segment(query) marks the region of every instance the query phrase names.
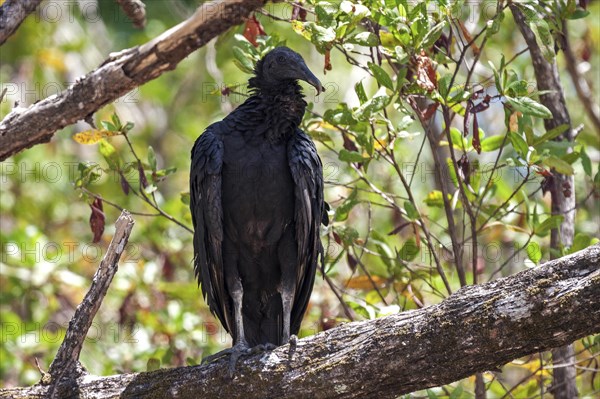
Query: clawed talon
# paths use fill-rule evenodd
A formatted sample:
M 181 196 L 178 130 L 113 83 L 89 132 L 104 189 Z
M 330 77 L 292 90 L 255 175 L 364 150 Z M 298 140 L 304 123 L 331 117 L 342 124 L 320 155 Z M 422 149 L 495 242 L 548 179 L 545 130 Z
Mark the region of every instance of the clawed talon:
M 231 356 L 229 360 L 229 365 L 228 370 L 230 379 L 233 379 L 236 370 L 237 362 L 241 357 L 248 356 L 272 350 L 278 347 L 272 343 L 260 344 L 250 348 L 244 343 L 239 343 L 233 347 L 228 350 Z
M 295 352 L 297 348 L 297 345 L 298 339 L 296 335 L 292 334 L 290 337 L 289 341 L 288 360 L 288 361 L 292 362 L 291 361 Z

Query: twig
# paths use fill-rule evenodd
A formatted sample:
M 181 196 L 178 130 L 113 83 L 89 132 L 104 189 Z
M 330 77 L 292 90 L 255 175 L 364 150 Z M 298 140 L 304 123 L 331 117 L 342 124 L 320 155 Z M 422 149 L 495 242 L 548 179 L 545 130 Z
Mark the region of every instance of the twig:
M 95 274 L 90 288 L 83 300 L 76 310 L 70 322 L 64 339 L 49 369 L 52 385 L 49 396 L 53 397 L 54 389 L 64 377 L 74 379 L 78 377 L 84 372 L 79 362 L 79 356 L 88 331 L 112 280 L 118 268 L 118 263 L 127 243 L 135 221 L 125 209 L 116 221 L 116 230 L 105 255 L 100 264 Z

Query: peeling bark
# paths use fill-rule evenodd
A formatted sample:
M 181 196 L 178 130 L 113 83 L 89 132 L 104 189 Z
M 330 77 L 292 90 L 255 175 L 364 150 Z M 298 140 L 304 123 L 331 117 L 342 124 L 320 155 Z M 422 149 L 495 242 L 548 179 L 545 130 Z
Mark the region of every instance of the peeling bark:
M 76 122 L 87 118 L 103 106 L 115 100 L 136 87 L 156 78 L 165 72 L 174 69 L 182 59 L 234 25 L 240 24 L 249 13 L 265 4 L 265 0 L 221 0 L 203 4 L 190 18 L 143 45 L 125 50 L 113 55 L 98 68 L 78 80 L 66 90 L 36 103 L 25 109 L 15 109 L 0 122 L 0 162 L 10 156 L 34 145 L 50 141 L 56 131 Z
M 288 360 L 288 344 L 270 352 L 240 360 L 234 380 L 228 378 L 226 358 L 210 364 L 104 377 L 85 375 L 72 379 L 65 378 L 55 387 L 59 397 L 114 398 L 258 398 L 391 398 L 405 393 L 450 383 L 482 371 L 495 369 L 516 358 L 563 345 L 580 338 L 600 331 L 600 244 L 579 252 L 486 284 L 464 287 L 437 305 L 368 321 L 349 323 L 298 341 L 297 349 Z M 47 398 L 48 386 L 37 385 L 32 387 L 0 390 L 0 398 Z

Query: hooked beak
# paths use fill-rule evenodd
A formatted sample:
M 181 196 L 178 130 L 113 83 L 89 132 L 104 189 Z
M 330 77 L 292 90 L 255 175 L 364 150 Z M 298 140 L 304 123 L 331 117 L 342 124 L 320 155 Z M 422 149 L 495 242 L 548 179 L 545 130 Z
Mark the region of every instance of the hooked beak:
M 302 64 L 300 70 L 300 74 L 299 79 L 300 79 L 308 83 L 314 87 L 317 91 L 317 95 L 321 94 L 320 93 L 325 91 L 325 89 L 322 85 L 320 81 L 318 79 L 310 70 L 305 64 Z

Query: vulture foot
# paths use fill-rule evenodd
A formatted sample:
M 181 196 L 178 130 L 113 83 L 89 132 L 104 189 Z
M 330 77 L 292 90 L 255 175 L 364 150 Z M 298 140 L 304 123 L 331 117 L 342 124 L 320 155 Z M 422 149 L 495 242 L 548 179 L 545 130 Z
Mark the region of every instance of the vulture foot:
M 272 350 L 276 348 L 277 346 L 271 343 L 261 344 L 255 346 L 251 348 L 244 342 L 237 344 L 233 347 L 228 350 L 230 354 L 229 365 L 229 376 L 233 379 L 236 370 L 237 362 L 240 358 L 257 354 Z

